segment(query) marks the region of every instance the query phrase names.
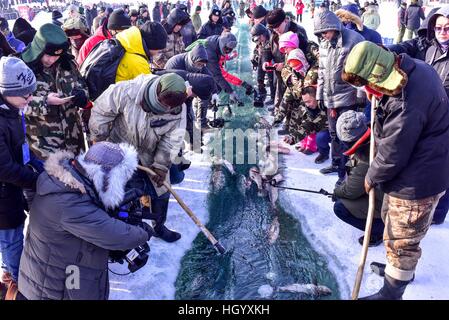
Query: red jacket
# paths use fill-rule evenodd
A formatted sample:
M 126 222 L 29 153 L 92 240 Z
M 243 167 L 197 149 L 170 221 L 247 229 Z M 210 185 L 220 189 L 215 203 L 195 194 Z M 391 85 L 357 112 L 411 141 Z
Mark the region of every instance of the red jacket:
M 229 73 L 224 69 L 225 63 L 228 59 L 229 61 L 229 56 L 227 55 L 225 56 L 220 56 L 219 65 L 221 72 L 225 80 L 231 84 L 237 86 L 242 86 L 240 85 L 244 82 L 241 79 L 236 76 Z
M 81 66 L 81 65 L 84 61 L 90 52 L 91 52 L 95 45 L 104 40 L 113 38 L 112 37 L 108 30 L 107 33 L 107 37 L 105 37 L 103 31 L 102 26 L 98 27 L 94 35 L 88 38 L 84 43 L 79 51 L 79 54 L 77 60 L 78 65 Z
M 298 15 L 302 15 L 303 13 L 304 6 L 305 6 L 303 2 L 302 1 L 298 1 L 296 4 L 296 12 Z

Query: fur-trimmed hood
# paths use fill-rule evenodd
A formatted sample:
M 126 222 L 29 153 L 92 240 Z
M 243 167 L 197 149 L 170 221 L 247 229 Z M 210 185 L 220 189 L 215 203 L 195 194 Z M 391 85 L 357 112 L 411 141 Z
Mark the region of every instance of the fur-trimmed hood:
M 119 145 L 123 152 L 124 157 L 122 161 L 108 172 L 104 171 L 100 165 L 85 160 L 86 152 L 75 158 L 85 171 L 85 177 L 92 182 L 99 197 L 105 208 L 115 208 L 121 204 L 124 198 L 126 184 L 136 170 L 138 162 L 135 148 L 127 144 L 123 143 Z M 73 152 L 61 151 L 50 155 L 48 159 L 45 163 L 45 168 L 48 174 L 53 182 L 41 184 L 38 193 L 42 195 L 52 193 L 66 193 L 69 189 L 84 194 L 88 193 L 87 187 L 78 173 L 74 168 L 72 162 L 74 158 Z
M 350 9 L 345 6 L 336 11 L 335 13 L 342 23 L 347 27 L 348 22 L 354 26 L 350 27 L 349 28 L 349 29 L 353 29 L 357 28 L 358 31 L 363 31 L 364 28 L 362 19 L 356 14 L 355 13 L 350 11 Z

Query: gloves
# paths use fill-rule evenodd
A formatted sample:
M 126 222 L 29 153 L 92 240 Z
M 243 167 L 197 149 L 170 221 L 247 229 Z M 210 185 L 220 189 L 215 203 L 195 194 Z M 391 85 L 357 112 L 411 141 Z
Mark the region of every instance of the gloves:
M 74 96 L 72 100 L 72 102 L 75 106 L 79 108 L 83 108 L 87 106 L 88 100 L 86 94 L 84 90 L 77 88 L 75 88 L 71 91 L 71 95 Z
M 146 241 L 149 241 L 154 234 L 155 233 L 153 228 L 148 224 L 145 222 L 141 222 L 139 226 L 140 227 L 146 232 L 148 236 L 148 240 Z
M 151 177 L 151 181 L 152 180 L 156 183 L 157 187 L 161 187 L 163 184 L 166 178 L 167 172 L 163 170 L 152 167 L 151 168 L 156 174 L 156 175 Z
M 254 88 L 249 84 L 245 81 L 243 81 L 241 85 L 241 86 L 246 89 L 245 94 L 249 96 L 250 95 L 254 92 Z
M 327 109 L 325 105 L 323 100 L 317 100 L 318 105 L 319 109 L 323 111 L 327 111 Z
M 256 60 L 254 57 L 251 61 L 254 72 L 255 71 L 258 69 L 258 65 L 259 65 L 257 60 Z
M 219 94 L 214 93 L 211 98 L 211 103 L 213 104 L 217 104 L 217 106 L 220 102 L 220 99 L 218 95 Z
M 234 92 L 232 92 L 229 97 L 229 100 L 234 103 L 238 103 L 239 101 L 237 94 Z

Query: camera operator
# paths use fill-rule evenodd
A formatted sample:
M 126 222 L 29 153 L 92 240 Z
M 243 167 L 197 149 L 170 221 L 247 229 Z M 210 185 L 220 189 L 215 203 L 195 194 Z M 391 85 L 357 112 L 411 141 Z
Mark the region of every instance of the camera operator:
M 152 228 L 146 224 L 134 226 L 112 217 L 107 213 L 120 207 L 126 197 L 125 186 L 137 168 L 137 153 L 132 146 L 125 144 L 115 144 L 107 142 L 99 142 L 91 147 L 89 151 L 74 158 L 72 153 L 63 151 L 51 154 L 45 164 L 46 171 L 40 175 L 37 184 L 37 191 L 31 208 L 29 225 L 19 271 L 19 295 L 16 299 L 60 299 L 106 300 L 109 294 L 108 265 L 109 250 L 125 250 L 134 248 L 147 242 L 153 234 Z M 80 277 L 70 281 L 71 274 Z M 78 273 L 69 271 L 78 269 Z

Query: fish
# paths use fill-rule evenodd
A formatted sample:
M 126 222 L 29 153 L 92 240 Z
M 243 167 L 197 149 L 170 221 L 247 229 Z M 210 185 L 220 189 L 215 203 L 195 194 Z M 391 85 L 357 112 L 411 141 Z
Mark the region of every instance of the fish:
M 228 160 L 221 158 L 214 158 L 212 162 L 214 166 L 223 166 L 228 170 L 231 175 L 234 175 L 235 173 L 234 167 L 233 166 Z
M 278 239 L 280 230 L 280 224 L 277 216 L 275 216 L 268 230 L 268 240 L 270 244 L 272 244 Z
M 270 151 L 273 152 L 283 154 L 290 154 L 291 150 L 286 146 L 284 145 L 279 141 L 271 141 L 270 144 Z
M 257 186 L 259 190 L 262 190 L 263 188 L 262 178 L 260 174 L 259 169 L 256 167 L 251 167 L 249 171 L 249 178 L 256 183 Z
M 322 285 L 308 284 L 301 284 L 295 283 L 286 286 L 282 286 L 277 288 L 277 291 L 282 292 L 300 293 L 304 293 L 310 295 L 319 296 L 324 295 L 328 295 L 332 294 L 332 290 L 327 287 Z
M 214 168 L 211 176 L 212 192 L 217 192 L 222 189 L 225 185 L 225 176 L 222 170 L 217 168 Z
M 222 115 L 223 116 L 228 118 L 232 117 L 233 113 L 232 115 L 232 108 L 231 110 L 230 106 L 226 106 L 223 108 Z

